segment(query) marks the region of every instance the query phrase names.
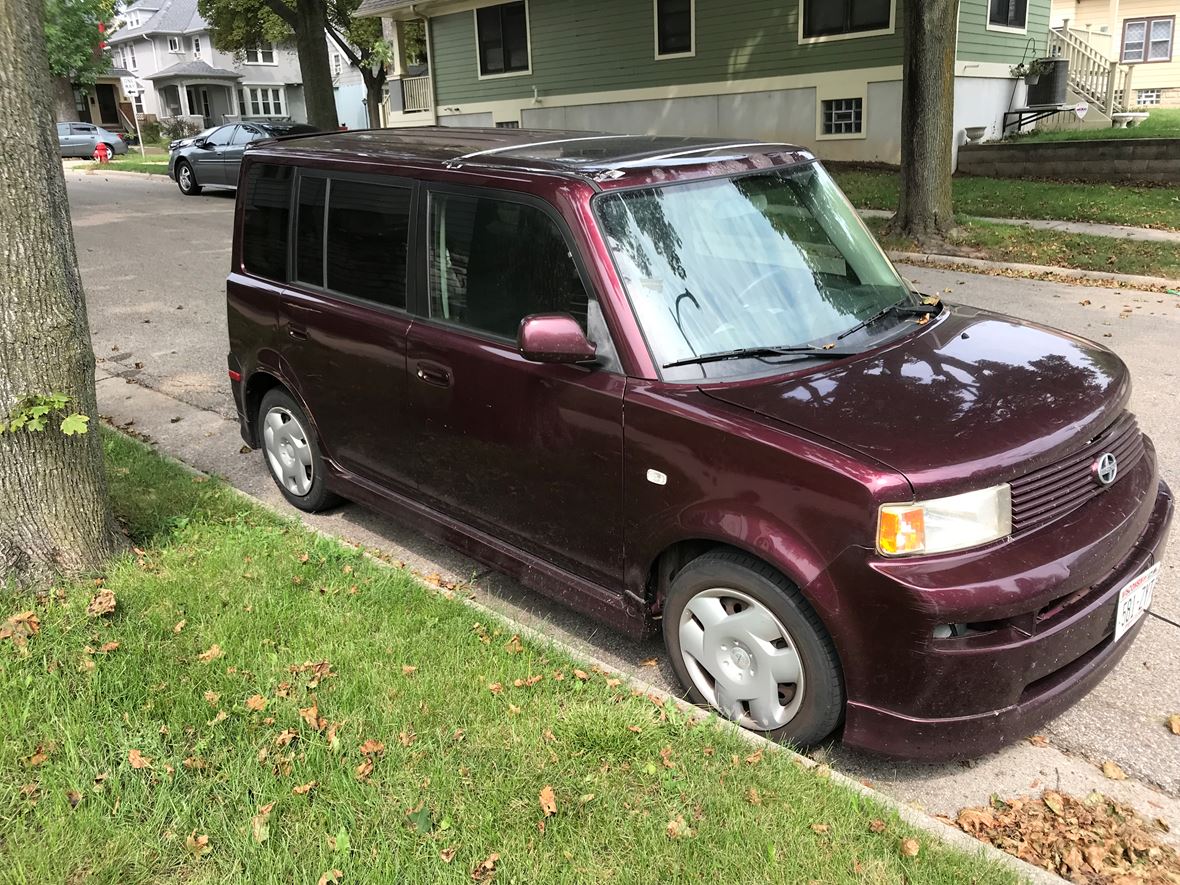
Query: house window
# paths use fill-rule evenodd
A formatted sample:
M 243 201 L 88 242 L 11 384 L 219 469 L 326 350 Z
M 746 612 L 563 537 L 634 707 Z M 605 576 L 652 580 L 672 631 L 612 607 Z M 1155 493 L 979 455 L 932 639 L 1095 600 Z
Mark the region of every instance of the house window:
M 137 64 L 134 47 L 134 46 L 128 43 L 127 50 L 130 63 L 129 65 L 129 69 L 133 70 L 137 68 Z M 127 67 L 126 63 L 124 67 Z
M 475 9 L 476 30 L 479 58 L 479 72 L 481 76 L 493 76 L 511 73 L 529 72 L 530 66 L 526 1 Z
M 656 57 L 690 55 L 695 52 L 695 0 L 654 0 L 655 13 Z
M 1123 43 L 1121 61 L 1125 63 L 1154 62 L 1171 62 L 1175 16 L 1124 20 Z
M 1141 89 L 1136 91 L 1136 106 L 1157 106 L 1161 104 L 1162 94 L 1161 89 Z
M 256 48 L 246 50 L 245 53 L 246 64 L 262 64 L 271 65 L 275 64 L 274 44 L 263 44 Z
M 342 72 L 342 61 L 341 56 L 338 52 L 333 55 L 333 70 L 334 76 L 340 76 Z
M 805 38 L 846 35 L 892 30 L 893 24 L 894 0 L 801 0 L 802 15 L 801 36 Z
M 857 134 L 862 132 L 863 108 L 863 98 L 858 97 L 844 99 L 826 100 L 822 102 L 822 135 L 836 135 Z
M 1027 0 L 989 0 L 989 7 L 988 24 L 989 28 L 1009 28 L 1022 31 L 1027 29 Z
M 199 56 L 201 53 L 201 41 L 199 37 L 194 36 L 192 39 L 192 45 L 194 54 Z
M 521 124 L 517 121 L 502 121 L 494 123 L 496 128 L 507 129 L 519 129 Z
M 248 107 L 250 116 L 281 116 L 283 112 L 283 101 L 284 97 L 282 88 L 252 88 L 244 90 L 249 101 L 243 103 L 243 114 Z
M 142 93 L 138 93 L 133 96 L 133 102 L 134 112 L 138 115 L 144 114 L 144 109 Z
M 181 51 L 180 40 L 178 37 L 168 37 L 168 47 L 170 52 L 174 53 L 178 53 Z

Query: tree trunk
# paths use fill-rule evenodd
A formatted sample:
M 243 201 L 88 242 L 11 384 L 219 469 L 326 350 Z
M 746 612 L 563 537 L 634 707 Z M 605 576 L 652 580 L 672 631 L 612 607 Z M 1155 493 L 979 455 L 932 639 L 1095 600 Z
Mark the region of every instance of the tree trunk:
M 83 413 L 91 418 L 87 433 L 65 437 L 58 428 L 63 414 L 54 415 L 44 431 L 17 430 L 0 433 L 0 586 L 14 587 L 98 569 L 118 546 L 108 502 L 94 387 L 94 361 L 52 112 L 51 85 L 43 31 L 44 11 L 41 0 L 6 0 L 0 8 L 0 198 L 0 240 L 5 248 L 0 270 L 0 421 L 9 418 L 21 400 L 30 395 L 64 394 L 71 398 L 66 411 Z
M 385 71 L 381 70 L 376 76 L 370 71 L 361 70 L 366 92 L 366 104 L 369 127 L 375 129 L 382 127 L 381 112 L 381 106 L 383 102 L 383 88 L 386 81 Z
M 941 241 L 952 233 L 954 226 L 951 187 L 953 132 L 955 34 L 959 2 L 955 0 L 925 0 L 906 4 L 904 15 L 904 63 L 901 132 L 901 159 L 899 207 L 889 226 L 890 233 L 911 237 L 920 243 Z
M 309 124 L 328 131 L 338 129 L 338 122 L 327 43 L 325 39 L 326 12 L 323 0 L 299 0 L 295 5 L 295 23 L 293 27 L 302 77 L 305 103 Z

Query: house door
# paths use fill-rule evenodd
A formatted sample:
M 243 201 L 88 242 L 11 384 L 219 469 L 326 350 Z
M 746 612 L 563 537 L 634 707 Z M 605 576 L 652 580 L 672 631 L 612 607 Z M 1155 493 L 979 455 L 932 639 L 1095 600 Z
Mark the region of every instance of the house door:
M 206 125 L 211 125 L 212 121 L 212 116 L 208 90 L 204 88 L 190 87 L 186 87 L 187 96 L 190 114 L 199 115 L 204 117 Z
M 100 123 L 116 125 L 120 122 L 119 119 L 117 101 L 114 88 L 111 84 L 96 84 L 96 93 L 99 109 Z

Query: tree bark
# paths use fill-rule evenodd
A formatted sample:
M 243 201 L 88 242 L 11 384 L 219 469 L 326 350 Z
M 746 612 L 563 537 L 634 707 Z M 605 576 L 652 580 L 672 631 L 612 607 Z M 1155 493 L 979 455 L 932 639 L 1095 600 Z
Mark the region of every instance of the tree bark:
M 43 432 L 22 430 L 0 433 L 0 586 L 21 586 L 98 569 L 117 547 L 117 536 L 109 509 L 94 388 L 94 360 L 53 119 L 51 85 L 43 28 L 44 12 L 42 0 L 6 0 L 0 8 L 0 188 L 0 238 L 5 254 L 0 266 L 0 421 L 8 418 L 21 400 L 30 395 L 64 394 L 70 397 L 68 411 L 88 414 L 91 423 L 87 433 L 68 437 L 58 430 L 62 414 L 55 415 Z
M 293 26 L 303 82 L 305 104 L 309 123 L 323 130 L 335 130 L 339 127 L 325 32 L 327 21 L 326 7 L 323 0 L 297 0 L 295 7 L 295 21 Z
M 375 129 L 382 127 L 381 112 L 381 106 L 383 102 L 383 87 L 386 81 L 385 73 L 383 69 L 376 76 L 370 71 L 361 71 L 366 90 L 366 104 L 369 127 Z
M 916 239 L 920 243 L 945 240 L 954 229 L 951 187 L 953 132 L 955 35 L 959 0 L 923 0 L 906 4 L 904 12 L 904 64 L 902 105 L 900 191 L 898 211 L 888 226 L 891 233 Z

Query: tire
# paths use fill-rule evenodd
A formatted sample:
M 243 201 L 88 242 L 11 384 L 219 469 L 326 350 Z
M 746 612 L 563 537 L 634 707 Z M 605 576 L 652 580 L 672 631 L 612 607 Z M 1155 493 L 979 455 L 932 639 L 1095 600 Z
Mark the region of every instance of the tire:
M 108 160 L 114 159 L 116 157 L 115 146 L 109 143 L 105 143 L 108 153 Z
M 177 183 L 181 193 L 187 196 L 191 196 L 200 195 L 202 188 L 196 181 L 195 173 L 190 164 L 184 161 L 179 161 L 176 168 Z
M 769 565 L 741 552 L 727 549 L 710 552 L 690 561 L 674 577 L 665 600 L 662 623 L 665 645 L 672 665 L 690 700 L 773 740 L 803 747 L 814 745 L 830 735 L 841 722 L 845 699 L 840 664 L 830 637 L 812 607 L 793 584 Z
M 325 469 L 313 426 L 307 415 L 291 395 L 281 388 L 273 388 L 265 394 L 260 405 L 257 418 L 263 459 L 271 476 L 287 501 L 295 507 L 306 512 L 318 512 L 338 505 L 343 499 L 327 490 Z

